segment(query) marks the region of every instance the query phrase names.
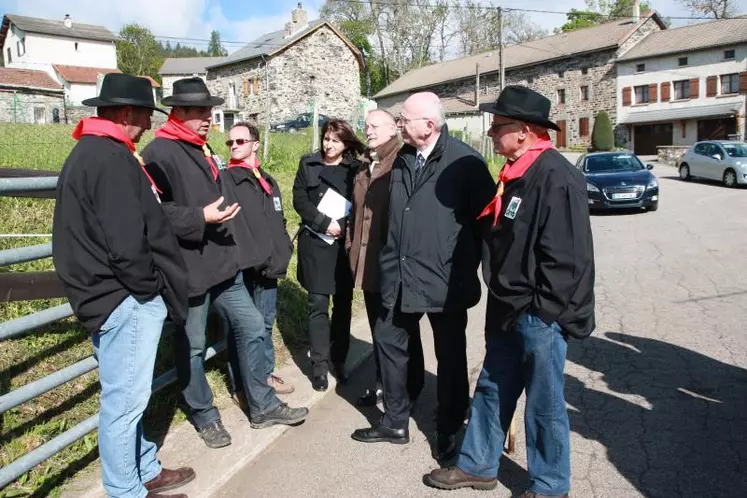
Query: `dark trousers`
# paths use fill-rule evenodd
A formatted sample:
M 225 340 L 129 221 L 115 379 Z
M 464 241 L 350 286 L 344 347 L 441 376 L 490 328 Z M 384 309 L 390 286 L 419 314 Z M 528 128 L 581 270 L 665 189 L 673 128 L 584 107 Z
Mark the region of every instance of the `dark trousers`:
M 437 400 L 438 404 L 436 423 L 439 434 L 454 434 L 462 427 L 469 404 L 469 390 L 466 351 L 466 338 L 467 310 L 453 312 L 428 313 L 428 318 L 433 330 L 435 352 L 438 364 L 437 369 Z M 384 392 L 384 413 L 382 424 L 391 428 L 399 429 L 408 427 L 410 412 L 410 403 L 407 386 L 408 371 L 411 367 L 409 362 L 417 362 L 422 370 L 422 348 L 419 358 L 410 357 L 411 342 L 416 341 L 420 344 L 420 333 L 419 322 L 424 313 L 402 313 L 399 301 L 392 310 L 384 309 L 377 322 L 376 333 Z
M 343 365 L 347 357 L 350 341 L 350 328 L 352 308 L 353 289 L 352 285 L 337 285 L 336 291 L 332 297 L 333 307 L 331 321 L 329 315 L 329 306 L 330 296 L 326 294 L 308 293 L 308 300 L 308 329 L 310 348 L 310 357 L 313 376 L 325 376 L 329 371 L 329 363 Z
M 421 341 L 419 335 L 415 335 L 409 342 L 408 350 L 409 362 L 408 360 L 407 391 L 411 400 L 416 400 L 422 389 L 424 382 L 424 361 Z M 369 325 L 372 333 L 373 347 L 373 353 L 376 372 L 375 389 L 383 391 L 379 353 L 379 349 L 377 345 L 376 323 L 378 318 L 382 311 L 382 299 L 380 293 L 367 291 L 364 290 L 364 299 Z

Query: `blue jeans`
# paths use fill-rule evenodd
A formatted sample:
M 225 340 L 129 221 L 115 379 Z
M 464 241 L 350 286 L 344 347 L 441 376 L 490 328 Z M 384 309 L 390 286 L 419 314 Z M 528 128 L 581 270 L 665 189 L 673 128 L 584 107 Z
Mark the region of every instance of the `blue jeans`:
M 167 313 L 163 299 L 159 296 L 147 302 L 140 303 L 130 295 L 113 311 L 98 331 L 92 334 L 94 352 L 99 364 L 99 373 L 101 388 L 99 423 L 99 449 L 102 469 L 103 485 L 110 498 L 144 498 L 147 494 L 144 483 L 157 477 L 161 471 L 161 465 L 156 456 L 157 445 L 143 437 L 142 418 L 150 397 L 155 360 L 162 329 Z
M 272 337 L 277 308 L 278 279 L 268 278 L 253 272 L 246 271 L 244 275 L 244 283 L 256 307 L 263 317 L 265 326 L 264 345 L 264 354 L 266 378 L 270 377 L 275 368 L 275 353 Z M 232 393 L 243 392 L 242 386 L 236 383 L 236 379 L 240 374 L 235 349 L 229 347 L 229 363 L 228 367 L 229 387 Z M 224 327 L 228 326 L 224 321 Z
M 570 492 L 570 446 L 569 421 L 564 398 L 564 366 L 568 344 L 557 323 L 548 325 L 532 314 L 523 314 L 517 321 L 513 333 L 507 334 L 486 331 L 486 358 L 476 387 L 469 423 L 456 465 L 466 473 L 477 476 L 496 478 L 506 433 L 509 427 L 520 395 L 526 389 L 525 425 L 528 469 L 530 480 L 529 490 L 543 495 L 559 495 Z
M 277 407 L 280 403 L 272 387 L 268 386 L 265 371 L 265 336 L 264 319 L 255 306 L 244 285 L 242 273 L 238 272 L 235 277 L 210 289 L 206 295 L 191 299 L 186 325 L 177 331 L 177 354 L 176 363 L 178 376 L 185 400 L 189 406 L 189 417 L 194 426 L 199 429 L 220 419 L 220 414 L 213 404 L 213 393 L 207 381 L 203 362 L 206 348 L 206 329 L 209 307 L 213 305 L 227 325 L 228 344 L 235 349 L 243 389 L 252 415 L 260 415 Z

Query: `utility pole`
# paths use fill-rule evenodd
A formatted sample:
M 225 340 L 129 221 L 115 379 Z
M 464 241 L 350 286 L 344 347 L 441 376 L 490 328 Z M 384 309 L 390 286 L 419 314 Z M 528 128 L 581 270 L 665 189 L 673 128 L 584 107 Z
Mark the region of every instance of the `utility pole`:
M 267 61 L 265 58 L 265 93 L 266 97 L 265 114 L 265 127 L 263 145 L 263 163 L 267 163 L 269 156 L 269 142 L 270 122 L 271 118 L 270 115 L 271 107 L 270 105 L 271 99 L 269 83 L 269 73 L 270 69 Z
M 505 77 L 504 52 L 504 22 L 503 9 L 499 5 L 498 9 L 499 25 L 499 88 L 499 94 L 503 89 L 505 85 Z

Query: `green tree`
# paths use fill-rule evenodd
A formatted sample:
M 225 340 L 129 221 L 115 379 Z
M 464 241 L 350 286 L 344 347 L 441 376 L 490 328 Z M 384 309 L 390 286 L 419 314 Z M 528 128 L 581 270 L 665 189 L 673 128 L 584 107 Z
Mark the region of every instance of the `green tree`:
M 614 149 L 614 136 L 610 120 L 608 115 L 605 111 L 601 111 L 596 116 L 592 132 L 591 143 L 594 151 L 609 151 Z
M 228 55 L 227 51 L 222 45 L 219 31 L 213 30 L 211 33 L 207 51 L 207 55 L 211 57 L 224 57 Z
M 118 68 L 124 73 L 138 76 L 146 75 L 160 81 L 159 70 L 163 63 L 162 47 L 149 30 L 137 24 L 129 24 L 120 29 L 120 38 L 117 42 L 117 58 Z
M 587 10 L 571 9 L 567 14 L 567 22 L 560 28 L 555 30 L 556 33 L 561 32 L 568 32 L 589 27 L 616 20 L 632 19 L 634 0 L 586 0 Z M 649 6 L 645 1 L 640 4 L 640 12 L 642 16 L 646 14 L 651 10 Z

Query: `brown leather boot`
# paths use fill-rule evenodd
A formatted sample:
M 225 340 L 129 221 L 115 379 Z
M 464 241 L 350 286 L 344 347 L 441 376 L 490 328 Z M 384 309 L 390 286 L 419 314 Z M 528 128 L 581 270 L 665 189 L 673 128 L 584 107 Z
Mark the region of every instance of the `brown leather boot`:
M 429 486 L 439 489 L 448 490 L 453 490 L 468 487 L 478 490 L 491 490 L 496 488 L 497 484 L 497 478 L 486 478 L 467 474 L 458 467 L 434 469 L 431 473 L 424 476 L 424 483 Z
M 158 476 L 144 484 L 145 488 L 149 491 L 148 497 L 157 497 L 159 492 L 166 491 L 180 487 L 192 481 L 195 477 L 195 473 L 193 469 L 189 467 L 185 467 L 174 470 L 164 468 Z M 177 495 L 186 497 L 186 495 Z M 166 496 L 161 497 L 166 498 Z

